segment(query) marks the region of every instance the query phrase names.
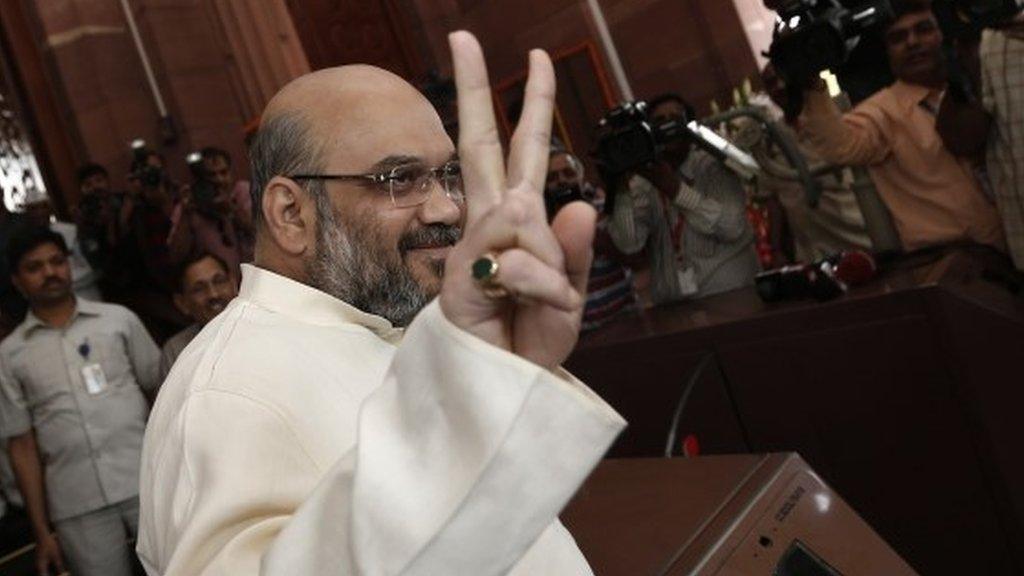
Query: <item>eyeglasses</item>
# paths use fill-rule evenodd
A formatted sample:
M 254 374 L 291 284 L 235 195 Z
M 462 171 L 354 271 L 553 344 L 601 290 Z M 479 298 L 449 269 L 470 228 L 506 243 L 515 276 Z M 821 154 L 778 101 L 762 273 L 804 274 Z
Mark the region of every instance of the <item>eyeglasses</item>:
M 380 173 L 344 175 L 322 175 L 302 174 L 287 176 L 294 180 L 334 180 L 363 181 L 371 184 L 388 193 L 395 208 L 405 208 L 419 206 L 427 201 L 435 183 L 441 183 L 447 197 L 457 204 L 464 203 L 465 197 L 460 165 L 458 161 L 451 161 L 441 166 L 430 168 L 417 164 L 401 165 Z

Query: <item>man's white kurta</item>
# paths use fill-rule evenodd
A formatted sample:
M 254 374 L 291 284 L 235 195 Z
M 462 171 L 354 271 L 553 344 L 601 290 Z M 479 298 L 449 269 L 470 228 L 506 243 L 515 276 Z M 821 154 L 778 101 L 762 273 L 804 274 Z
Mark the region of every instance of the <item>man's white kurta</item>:
M 146 431 L 141 476 L 141 511 L 138 552 L 150 575 L 416 574 L 431 575 L 542 574 L 590 574 L 590 569 L 556 516 L 625 424 L 620 417 L 586 387 L 565 374 L 556 375 L 475 338 L 447 321 L 435 300 L 405 332 L 314 289 L 262 269 L 245 266 L 240 296 L 184 350 L 162 388 Z

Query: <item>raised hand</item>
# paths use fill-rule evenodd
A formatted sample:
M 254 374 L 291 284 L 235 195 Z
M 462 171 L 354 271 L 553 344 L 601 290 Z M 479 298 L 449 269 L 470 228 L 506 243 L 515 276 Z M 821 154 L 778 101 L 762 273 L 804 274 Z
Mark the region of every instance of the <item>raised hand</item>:
M 532 50 L 522 115 L 512 139 L 506 165 L 493 113 L 493 102 L 482 51 L 476 39 L 466 31 L 450 35 L 458 99 L 460 130 L 458 147 L 467 199 L 468 212 L 463 237 L 448 258 L 439 304 L 449 320 L 467 332 L 546 368 L 555 368 L 569 355 L 578 338 L 591 259 L 596 212 L 588 205 L 579 201 L 563 208 L 549 227 L 546 215 L 543 194 L 548 161 L 555 92 L 554 70 L 548 55 L 540 50 Z M 473 264 L 486 255 L 493 255 L 499 266 L 493 282 L 508 292 L 507 298 L 488 294 L 472 274 Z

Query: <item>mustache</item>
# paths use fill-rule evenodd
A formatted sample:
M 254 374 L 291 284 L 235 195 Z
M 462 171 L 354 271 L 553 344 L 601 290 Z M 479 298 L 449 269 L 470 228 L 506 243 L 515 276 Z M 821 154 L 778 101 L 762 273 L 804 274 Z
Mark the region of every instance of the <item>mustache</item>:
M 62 287 L 68 283 L 63 279 L 55 277 L 48 278 L 43 284 L 43 288 L 56 287 Z
M 399 239 L 398 248 L 402 255 L 409 250 L 426 247 L 452 246 L 461 238 L 462 230 L 458 226 L 438 224 L 432 224 L 405 234 Z

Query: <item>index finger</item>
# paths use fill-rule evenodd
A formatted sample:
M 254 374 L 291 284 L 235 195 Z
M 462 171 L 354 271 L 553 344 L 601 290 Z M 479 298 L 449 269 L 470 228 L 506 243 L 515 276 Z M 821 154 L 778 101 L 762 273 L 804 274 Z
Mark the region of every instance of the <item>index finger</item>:
M 505 171 L 503 154 L 495 121 L 493 104 L 487 72 L 481 47 L 473 35 L 465 30 L 449 34 L 457 93 L 459 128 L 458 148 L 466 195 L 467 209 L 467 226 L 476 221 L 493 206 L 501 201 L 505 187 Z

